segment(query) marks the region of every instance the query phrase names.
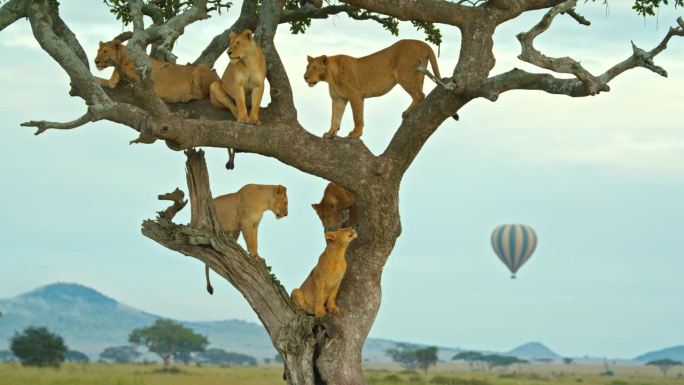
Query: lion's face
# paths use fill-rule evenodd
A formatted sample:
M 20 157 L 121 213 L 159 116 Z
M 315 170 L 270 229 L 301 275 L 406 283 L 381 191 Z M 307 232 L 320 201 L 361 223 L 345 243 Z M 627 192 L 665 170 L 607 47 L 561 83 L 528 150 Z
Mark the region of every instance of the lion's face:
M 333 231 L 343 227 L 344 222 L 348 220 L 348 210 L 341 210 L 336 199 L 332 198 L 317 204 L 312 204 L 313 208 L 316 212 L 321 221 L 325 231 Z
M 340 242 L 346 244 L 350 242 L 358 236 L 356 232 L 353 228 L 347 227 L 349 228 L 345 228 L 333 231 L 329 231 L 325 233 L 325 237 L 326 241 L 331 242 Z
M 270 209 L 275 213 L 277 220 L 288 215 L 288 200 L 287 196 L 286 187 L 279 185 L 274 189 L 274 198 Z
M 328 59 L 326 55 L 314 58 L 310 56 L 307 56 L 308 63 L 304 77 L 305 80 L 310 87 L 314 86 L 320 81 L 324 81 L 327 73 Z
M 254 43 L 253 39 L 253 35 L 252 30 L 246 29 L 239 34 L 231 33 L 229 37 L 229 45 L 227 53 L 231 61 L 236 61 L 241 59 L 245 57 L 253 47 Z
M 98 52 L 96 57 L 94 61 L 98 69 L 101 70 L 107 67 L 116 65 L 122 49 L 122 44 L 119 40 L 115 40 L 108 42 L 100 42 Z

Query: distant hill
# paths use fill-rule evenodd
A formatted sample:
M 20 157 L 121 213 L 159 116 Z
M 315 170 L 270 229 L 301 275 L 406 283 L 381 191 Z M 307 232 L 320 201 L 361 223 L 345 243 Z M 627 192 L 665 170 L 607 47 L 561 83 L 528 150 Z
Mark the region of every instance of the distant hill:
M 70 349 L 84 352 L 92 359 L 97 359 L 101 351 L 108 347 L 127 344 L 128 336 L 133 329 L 150 325 L 162 317 L 142 311 L 123 304 L 91 288 L 71 283 L 57 283 L 42 287 L 28 293 L 9 299 L 0 300 L 0 305 L 3 315 L 0 319 L 0 351 L 9 348 L 9 339 L 16 333 L 29 326 L 43 326 L 62 336 Z M 273 358 L 276 353 L 264 328 L 258 324 L 237 320 L 226 320 L 222 321 L 194 322 L 177 321 L 208 337 L 211 346 L 250 355 L 258 359 Z M 394 341 L 372 338 L 367 340 L 364 350 L 364 360 L 368 362 L 390 362 L 389 358 L 384 351 L 397 345 Z M 448 361 L 459 350 L 440 347 L 439 360 Z
M 684 362 L 684 345 L 680 345 L 678 346 L 671 347 L 656 351 L 646 353 L 634 358 L 634 361 L 647 362 L 662 359 L 669 359 Z
M 541 343 L 537 342 L 531 342 L 519 346 L 510 351 L 505 354 L 521 358 L 528 359 L 550 358 L 551 359 L 556 360 L 562 357 Z

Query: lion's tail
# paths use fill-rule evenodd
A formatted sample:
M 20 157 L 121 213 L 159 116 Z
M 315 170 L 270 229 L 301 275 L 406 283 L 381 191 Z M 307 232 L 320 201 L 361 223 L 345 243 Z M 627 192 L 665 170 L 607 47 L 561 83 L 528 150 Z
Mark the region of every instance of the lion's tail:
M 210 282 L 209 273 L 209 266 L 205 264 L 205 272 L 206 284 L 206 288 L 209 293 L 213 295 L 213 288 Z
M 427 46 L 428 52 L 428 57 L 435 76 L 436 78 L 441 79 L 441 77 L 437 63 L 436 57 L 434 53 L 434 52 L 430 46 Z

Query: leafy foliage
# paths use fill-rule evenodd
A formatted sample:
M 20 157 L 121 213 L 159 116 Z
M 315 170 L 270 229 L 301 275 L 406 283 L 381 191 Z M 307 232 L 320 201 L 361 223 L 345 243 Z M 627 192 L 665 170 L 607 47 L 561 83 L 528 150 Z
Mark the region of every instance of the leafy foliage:
M 396 348 L 386 350 L 386 354 L 390 356 L 392 360 L 398 363 L 407 369 L 414 369 L 419 368 L 427 372 L 428 368 L 435 365 L 437 361 L 437 356 L 438 348 L 436 347 L 418 348 L 413 345 L 403 343 L 399 343 Z
M 198 354 L 198 361 L 202 363 L 217 365 L 243 365 L 254 366 L 257 364 L 257 360 L 253 357 L 248 355 L 232 352 L 227 352 L 221 349 L 209 349 Z
M 81 352 L 77 351 L 73 351 L 71 350 L 66 352 L 65 356 L 65 360 L 66 362 L 75 363 L 89 363 L 90 361 L 89 357 L 85 354 Z
M 659 368 L 665 377 L 667 375 L 667 371 L 672 367 L 682 365 L 682 362 L 673 360 L 671 359 L 658 359 L 660 360 L 656 360 L 648 362 L 644 365 L 651 366 L 655 366 Z
M 169 320 L 157 320 L 154 325 L 149 327 L 136 329 L 131 332 L 129 336 L 129 342 L 146 346 L 150 352 L 157 354 L 164 360 L 164 364 L 168 365 L 172 356 L 180 354 L 204 351 L 208 343 L 207 338 L 180 324 Z
M 44 367 L 48 366 L 59 367 L 64 360 L 67 349 L 62 338 L 50 332 L 45 328 L 28 327 L 20 334 L 15 334 L 11 341 L 11 351 L 21 362 L 25 366 L 35 366 Z
M 109 347 L 102 351 L 99 356 L 101 360 L 107 361 L 115 363 L 129 363 L 134 362 L 141 355 L 134 346 L 130 346 L 125 346 Z
M 153 12 L 161 18 L 161 22 L 165 23 L 174 16 L 180 14 L 188 8 L 192 6 L 193 0 L 148 0 L 143 2 L 143 13 L 149 15 Z M 132 22 L 132 16 L 130 12 L 129 4 L 129 0 L 103 0 L 106 5 L 110 7 L 110 12 L 115 15 L 117 20 L 121 20 L 125 26 Z M 222 0 L 208 0 L 208 12 L 215 11 L 219 13 L 228 11 L 232 5 L 232 1 Z

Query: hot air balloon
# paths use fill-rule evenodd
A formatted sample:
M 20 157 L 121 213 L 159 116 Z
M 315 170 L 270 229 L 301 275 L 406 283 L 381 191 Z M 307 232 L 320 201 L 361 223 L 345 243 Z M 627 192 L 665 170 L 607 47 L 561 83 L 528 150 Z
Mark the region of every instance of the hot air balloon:
M 525 262 L 530 258 L 536 247 L 537 243 L 537 237 L 535 232 L 530 226 L 519 224 L 505 224 L 495 228 L 491 236 L 492 247 L 499 258 L 509 269 L 512 273 L 511 278 L 516 278 L 516 273 Z

